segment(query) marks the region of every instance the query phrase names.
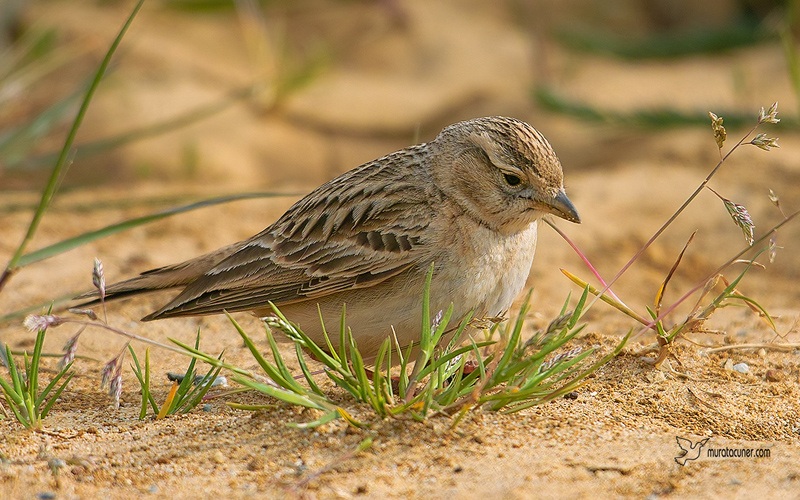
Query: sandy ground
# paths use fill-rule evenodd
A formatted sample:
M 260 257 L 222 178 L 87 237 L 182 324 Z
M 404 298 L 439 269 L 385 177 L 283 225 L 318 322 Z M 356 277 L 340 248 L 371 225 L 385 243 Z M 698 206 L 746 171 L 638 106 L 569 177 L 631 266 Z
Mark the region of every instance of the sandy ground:
M 92 258 L 102 258 L 110 282 L 254 235 L 277 217 L 303 192 L 362 162 L 435 135 L 443 125 L 476 115 L 507 114 L 529 121 L 549 138 L 564 164 L 567 189 L 584 219 L 580 226 L 558 223 L 607 277 L 613 275 L 699 183 L 719 159 L 709 127 L 651 131 L 584 123 L 538 109 L 529 97 L 533 86 L 546 80 L 568 95 L 619 111 L 666 105 L 680 109 L 753 112 L 778 100 L 787 116 L 796 110 L 779 43 L 671 61 L 627 63 L 565 51 L 550 40 L 546 31 L 574 14 L 593 15 L 620 31 L 648 25 L 630 2 L 618 2 L 627 16 L 614 17 L 590 2 L 567 2 L 563 13 L 548 2 L 512 2 L 493 9 L 481 2 L 301 2 L 302 8 L 274 7 L 263 20 L 265 35 L 234 11 L 186 12 L 152 4 L 135 20 L 111 75 L 105 80 L 78 139 L 88 142 L 160 121 L 216 100 L 256 78 L 264 84 L 262 93 L 190 126 L 98 155 L 77 158 L 31 248 L 190 199 L 232 192 L 266 190 L 293 194 L 203 209 L 114 236 L 21 270 L 0 294 L 3 314 L 89 288 Z M 744 307 L 721 310 L 706 326 L 725 333 L 697 335 L 677 345 L 669 369 L 655 370 L 643 350 L 654 338 L 641 335 L 569 399 L 561 399 L 511 416 L 477 411 L 452 430 L 448 418 L 379 420 L 356 403 L 346 408 L 370 427 L 361 431 L 337 421 L 312 431 L 289 428 L 284 423 L 310 421 L 318 415 L 277 403 L 272 410 L 251 413 L 230 409 L 224 402 L 270 403 L 267 398 L 239 394 L 216 399 L 187 415 L 138 421 L 138 385 L 126 369 L 120 409 L 98 388 L 100 367 L 123 347 L 124 339 L 99 331 L 87 331 L 81 339 L 75 378 L 38 433 L 27 431 L 8 418 L 0 422 L 0 486 L 3 498 L 245 497 L 396 498 L 666 497 L 796 497 L 800 488 L 800 363 L 797 350 L 742 348 L 742 344 L 796 343 L 800 293 L 800 225 L 792 224 L 780 230 L 776 262 L 750 272 L 739 288 L 775 315 L 780 337 Z M 622 279 L 614 289 L 634 309 L 644 311 L 690 233 L 699 231 L 666 295 L 672 301 L 743 247 L 743 238 L 714 195 L 706 191 Z M 766 197 L 773 188 L 788 212 L 800 201 L 800 133 L 765 129 L 780 138 L 781 148 L 767 153 L 750 146 L 736 153 L 711 184 L 717 191 L 749 208 L 759 234 L 782 218 Z M 93 68 L 125 15 L 128 3 L 58 2 L 34 3 L 25 16 L 43 26 L 58 25 L 64 45 L 73 48 L 71 63 L 9 111 L 24 114 L 52 93 L 65 94 Z M 156 295 L 108 305 L 109 323 L 156 340 L 175 337 L 188 342 L 201 327 L 203 348 L 251 370 L 255 365 L 230 324 L 222 317 L 140 323 L 136 320 L 169 298 Z M 546 326 L 574 287 L 557 269 L 590 275 L 557 234 L 544 229 L 529 283 L 534 289 L 530 328 Z M 28 223 L 42 174 L 0 168 L 2 195 L 0 258 L 11 254 Z M 575 345 L 609 349 L 636 324 L 600 303 L 586 317 L 587 328 Z M 186 359 L 154 349 L 155 395 L 162 400 L 170 387 L 163 373 L 181 371 Z M 32 337 L 17 320 L 0 324 L 0 339 L 16 350 L 32 348 Z M 305 65 L 316 68 L 308 84 L 280 93 L 274 74 L 297 72 Z M 706 442 L 701 458 L 679 466 L 677 437 Z M 56 353 L 75 330 L 65 327 L 49 331 L 45 350 Z M 707 449 L 748 449 L 761 457 L 710 458 Z M 56 478 L 47 465 L 53 457 L 66 463 Z M 237 317 L 254 334 L 261 326 L 243 314 Z M 356 455 L 352 450 L 369 436 L 373 447 Z M 746 362 L 748 374 L 729 369 Z M 707 346 L 729 346 L 729 350 L 709 352 Z M 730 143 L 746 131 L 730 130 Z M 56 362 L 47 359 L 48 377 Z

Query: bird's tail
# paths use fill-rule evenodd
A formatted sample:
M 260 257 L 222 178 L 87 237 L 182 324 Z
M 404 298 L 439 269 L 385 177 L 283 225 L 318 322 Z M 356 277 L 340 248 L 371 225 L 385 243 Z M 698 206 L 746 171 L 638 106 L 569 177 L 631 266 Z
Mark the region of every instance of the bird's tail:
M 204 274 L 218 263 L 239 249 L 244 242 L 240 242 L 216 250 L 184 262 L 146 271 L 133 278 L 107 286 L 105 300 L 113 300 L 146 293 L 180 287 L 184 287 Z M 100 303 L 99 290 L 92 290 L 76 297 L 76 299 L 93 299 L 81 304 L 81 306 L 91 306 Z

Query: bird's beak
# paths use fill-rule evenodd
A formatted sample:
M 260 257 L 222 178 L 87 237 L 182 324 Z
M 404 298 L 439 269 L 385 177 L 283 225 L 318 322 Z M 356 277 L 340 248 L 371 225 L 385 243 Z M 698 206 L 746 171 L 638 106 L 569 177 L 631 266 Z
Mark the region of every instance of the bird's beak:
M 562 189 L 554 198 L 546 203 L 548 211 L 557 216 L 571 222 L 580 223 L 580 217 L 576 209 L 565 193 Z

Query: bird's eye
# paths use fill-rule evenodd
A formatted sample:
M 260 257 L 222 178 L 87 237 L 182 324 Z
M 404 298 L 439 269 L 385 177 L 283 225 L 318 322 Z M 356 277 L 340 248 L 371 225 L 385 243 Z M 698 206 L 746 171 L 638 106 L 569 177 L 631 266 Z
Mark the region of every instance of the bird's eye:
M 519 185 L 522 181 L 521 180 L 518 176 L 511 174 L 504 174 L 504 178 L 508 185 L 511 186 L 515 186 Z

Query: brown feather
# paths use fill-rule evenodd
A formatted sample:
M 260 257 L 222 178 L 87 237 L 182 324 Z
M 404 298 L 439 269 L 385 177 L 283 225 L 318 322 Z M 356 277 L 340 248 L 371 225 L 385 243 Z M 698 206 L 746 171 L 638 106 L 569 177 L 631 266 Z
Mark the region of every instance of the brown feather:
M 167 305 L 142 319 L 151 320 L 169 317 L 249 310 L 264 306 L 271 301 L 278 306 L 321 298 L 334 293 L 373 286 L 416 266 L 425 268 L 434 253 L 424 238 L 430 221 L 418 219 L 406 206 L 437 202 L 440 194 L 411 169 L 398 168 L 398 163 L 423 162 L 423 145 L 406 149 L 357 168 L 323 185 L 296 203 L 276 222 L 185 284 L 186 288 Z M 382 195 L 376 198 L 373 184 L 362 180 L 381 176 Z

